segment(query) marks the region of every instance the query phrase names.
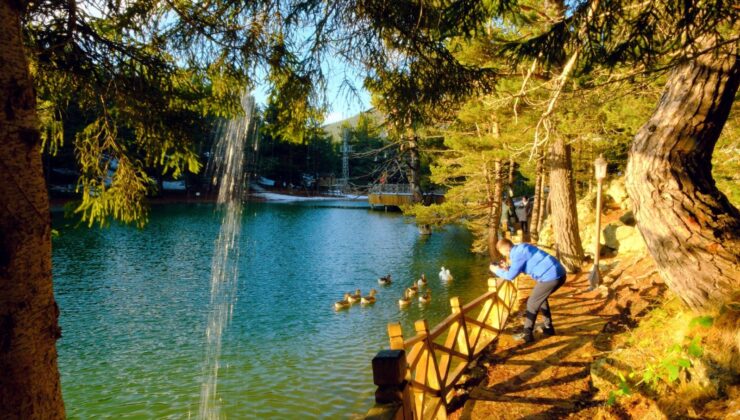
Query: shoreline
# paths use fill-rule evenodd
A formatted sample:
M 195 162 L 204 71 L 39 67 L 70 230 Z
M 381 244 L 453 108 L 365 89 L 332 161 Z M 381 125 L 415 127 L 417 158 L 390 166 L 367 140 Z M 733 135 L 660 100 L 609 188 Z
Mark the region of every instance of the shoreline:
M 282 191 L 278 192 L 260 191 L 247 194 L 246 202 L 266 202 L 281 203 L 307 201 L 330 201 L 334 200 L 347 201 L 367 201 L 367 196 L 363 195 L 355 195 L 349 194 L 340 196 L 328 195 L 311 195 L 293 194 Z M 146 197 L 146 204 L 152 206 L 174 204 L 214 204 L 217 200 L 217 194 L 204 194 L 197 196 L 190 194 L 167 195 L 155 197 Z M 55 212 L 65 211 L 65 207 L 71 203 L 80 200 L 77 198 L 55 197 L 49 197 L 50 211 Z

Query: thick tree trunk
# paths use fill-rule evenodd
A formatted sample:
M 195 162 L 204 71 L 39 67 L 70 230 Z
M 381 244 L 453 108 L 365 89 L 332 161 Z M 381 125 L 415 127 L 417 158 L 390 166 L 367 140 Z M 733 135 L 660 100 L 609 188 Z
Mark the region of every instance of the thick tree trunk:
M 535 179 L 535 191 L 532 209 L 532 213 L 529 222 L 530 237 L 533 242 L 536 242 L 538 238 L 540 213 L 542 205 L 542 185 L 544 181 L 543 177 L 544 171 L 544 160 L 542 157 L 538 157 L 536 162 Z
M 583 260 L 584 254 L 579 234 L 575 192 L 572 167 L 571 147 L 565 143 L 564 138 L 558 137 L 552 148 L 550 160 L 550 197 L 552 225 L 554 232 L 558 257 L 568 271 L 574 273 L 579 271 Z
M 504 179 L 502 165 L 500 159 L 494 160 L 494 167 L 492 172 L 484 165 L 484 174 L 486 178 L 489 205 L 488 226 L 487 240 L 489 255 L 491 261 L 499 261 L 502 257 L 496 248 L 500 224 L 502 208 L 503 183 Z
M 692 60 L 675 69 L 669 78 L 662 97 L 653 115 L 636 135 L 631 149 L 627 172 L 627 187 L 632 200 L 638 227 L 667 285 L 690 307 L 696 309 L 708 309 L 730 299 L 733 293 L 740 289 L 740 213 L 716 187 L 711 172 L 711 160 L 714 148 L 730 111 L 740 80 L 737 50 L 707 54 Z
M 55 343 L 61 332 L 57 322 L 58 310 L 53 295 L 51 271 L 51 244 L 49 202 L 43 175 L 35 93 L 30 77 L 21 35 L 19 2 L 1 0 L 0 5 L 0 114 L 0 257 L 0 416 L 4 419 L 59 419 L 65 416 L 61 393 Z

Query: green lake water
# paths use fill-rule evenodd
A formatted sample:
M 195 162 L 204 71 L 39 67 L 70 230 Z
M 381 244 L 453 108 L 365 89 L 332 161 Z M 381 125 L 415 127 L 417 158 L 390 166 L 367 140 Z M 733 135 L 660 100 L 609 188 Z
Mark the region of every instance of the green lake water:
M 350 418 L 364 413 L 372 405 L 374 390 L 369 362 L 377 351 L 388 347 L 387 322 L 401 321 L 406 338 L 413 334 L 413 321 L 424 318 L 435 324 L 449 314 L 449 298 L 458 295 L 464 303 L 486 291 L 486 261 L 468 253 L 471 238 L 463 228 L 450 228 L 425 238 L 399 214 L 373 211 L 345 202 L 306 202 L 289 204 L 249 203 L 244 209 L 238 293 L 232 321 L 224 335 L 218 389 L 224 418 Z M 63 336 L 57 344 L 66 410 L 69 418 L 92 419 L 103 418 L 197 418 L 209 297 L 210 264 L 220 220 L 212 204 L 154 206 L 148 226 L 143 230 L 115 225 L 105 229 L 79 227 L 55 213 L 52 224 L 61 234 L 53 240 L 53 274 Z M 434 301 L 423 306 L 416 302 L 402 311 L 396 302 L 404 289 L 423 272 L 428 276 Z M 378 289 L 377 304 L 366 309 L 356 305 L 344 312 L 334 312 L 333 304 L 345 291 Z M 437 275 L 442 264 L 456 277 L 449 285 L 442 285 Z M 391 286 L 378 286 L 377 277 L 390 272 L 395 280 Z

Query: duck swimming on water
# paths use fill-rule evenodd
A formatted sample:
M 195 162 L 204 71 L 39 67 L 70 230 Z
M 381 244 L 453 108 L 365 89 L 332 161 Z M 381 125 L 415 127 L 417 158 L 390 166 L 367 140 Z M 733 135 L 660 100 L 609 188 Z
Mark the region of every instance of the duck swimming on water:
M 375 294 L 378 292 L 374 289 L 371 289 L 368 296 L 365 296 L 361 298 L 361 305 L 370 305 L 375 303 L 376 301 Z
M 409 296 L 408 289 L 404 292 L 404 296 L 398 301 L 400 307 L 403 308 L 409 306 L 411 302 L 411 298 Z
M 388 275 L 381 277 L 378 279 L 378 283 L 381 285 L 388 285 L 392 284 L 392 279 L 390 274 L 386 274 Z
M 427 290 L 424 295 L 419 296 L 419 302 L 422 303 L 427 303 L 431 302 L 432 297 L 431 296 L 431 290 Z
M 421 276 L 421 278 L 417 281 L 418 287 L 423 287 L 427 286 L 428 283 L 426 277 L 424 276 L 426 275 L 422 273 Z
M 448 282 L 446 281 L 451 281 L 453 278 L 449 269 L 445 269 L 444 265 L 443 267 L 442 265 L 439 275 L 440 280 L 443 281 Z
M 345 309 L 349 308 L 351 304 L 349 300 L 350 295 L 349 293 L 345 293 L 344 295 L 344 299 L 340 301 L 335 302 L 334 306 L 335 310 L 339 311 Z
M 361 300 L 362 297 L 360 289 L 357 289 L 354 294 L 350 294 L 348 300 L 351 303 L 355 303 Z
M 412 286 L 406 289 L 406 294 L 409 296 L 413 296 L 417 294 L 419 288 L 418 287 L 415 282 Z

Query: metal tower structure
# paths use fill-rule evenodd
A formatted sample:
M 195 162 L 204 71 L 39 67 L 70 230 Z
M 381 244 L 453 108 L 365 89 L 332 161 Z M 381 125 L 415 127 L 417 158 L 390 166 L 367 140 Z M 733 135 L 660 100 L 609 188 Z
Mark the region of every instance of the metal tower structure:
M 349 129 L 345 128 L 343 131 L 342 156 L 342 177 L 339 183 L 342 188 L 347 189 L 349 182 L 349 155 L 351 151 L 351 147 L 349 143 L 350 133 Z

